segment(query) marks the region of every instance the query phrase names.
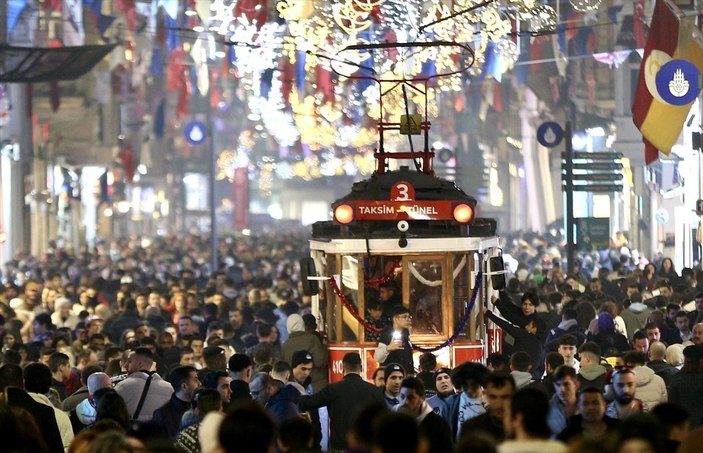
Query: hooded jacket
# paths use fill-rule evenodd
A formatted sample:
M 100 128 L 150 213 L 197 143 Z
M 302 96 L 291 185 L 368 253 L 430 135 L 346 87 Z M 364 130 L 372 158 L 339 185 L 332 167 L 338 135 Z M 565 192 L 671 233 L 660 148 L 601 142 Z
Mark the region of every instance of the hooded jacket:
M 631 304 L 628 308 L 622 311 L 620 315 L 625 323 L 627 334 L 628 332 L 628 340 L 631 340 L 635 332 L 643 328 L 652 310 L 646 305 L 640 302 L 636 302 Z
M 635 398 L 641 400 L 645 405 L 646 411 L 650 411 L 659 403 L 667 402 L 667 391 L 666 386 L 662 378 L 656 375 L 652 369 L 646 366 L 638 366 L 634 368 L 636 376 L 637 386 L 635 394 Z
M 322 343 L 319 337 L 313 333 L 304 331 L 304 324 L 301 316 L 297 314 L 293 314 L 288 317 L 287 324 L 289 334 L 288 338 L 281 347 L 281 351 L 282 359 L 288 363 L 291 363 L 293 354 L 297 351 L 304 350 L 310 352 L 313 358 L 313 369 L 311 374 L 313 390 L 317 393 L 328 384 L 328 373 L 329 355 L 327 349 Z
M 577 377 L 580 383 L 579 389 L 592 388 L 596 388 L 604 392 L 605 382 L 605 376 L 607 371 L 606 367 L 599 364 L 588 364 L 580 367 Z
M 265 407 L 269 414 L 279 423 L 283 420 L 290 417 L 296 417 L 300 415 L 297 404 L 301 396 L 305 394 L 304 389 L 297 383 L 293 384 L 289 383 L 288 385 L 283 385 L 277 394 L 270 398 Z
M 522 371 L 512 371 L 510 374 L 514 380 L 516 389 L 520 389 L 529 385 L 533 380 L 531 373 Z

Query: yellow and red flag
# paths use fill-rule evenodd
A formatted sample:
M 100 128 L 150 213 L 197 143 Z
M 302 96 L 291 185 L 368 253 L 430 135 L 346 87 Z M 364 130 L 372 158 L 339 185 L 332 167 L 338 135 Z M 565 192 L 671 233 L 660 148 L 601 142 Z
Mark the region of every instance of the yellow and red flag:
M 638 84 L 632 109 L 634 123 L 641 132 L 645 146 L 645 163 L 649 164 L 658 158 L 658 149 L 668 155 L 672 147 L 677 141 L 691 107 L 692 103 L 681 106 L 672 105 L 663 101 L 657 92 L 656 83 L 656 75 L 661 66 L 673 59 L 687 60 L 692 63 L 703 73 L 703 41 L 700 33 L 691 22 L 680 21 L 682 14 L 679 8 L 670 0 L 656 0 L 654 11 L 641 65 Z

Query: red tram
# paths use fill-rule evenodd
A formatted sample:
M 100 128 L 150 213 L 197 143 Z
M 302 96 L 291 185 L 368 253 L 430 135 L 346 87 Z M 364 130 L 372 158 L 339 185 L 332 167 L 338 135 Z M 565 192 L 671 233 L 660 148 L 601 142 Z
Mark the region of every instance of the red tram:
M 449 367 L 468 360 L 480 361 L 501 342 L 478 321 L 488 299 L 501 278 L 503 269 L 495 220 L 476 217 L 477 200 L 466 194 L 452 182 L 436 177 L 432 165 L 435 153 L 428 145 L 430 124 L 426 116 L 403 114 L 399 122 L 384 121 L 382 96 L 392 89 L 409 88 L 426 94 L 431 77 L 409 80 L 386 80 L 372 78 L 381 88 L 380 146 L 376 153 L 377 167 L 371 178 L 354 184 L 350 193 L 332 204 L 334 220 L 314 223 L 310 244 L 311 258 L 301 263 L 309 292 L 313 297 L 313 308 L 328 336 L 330 353 L 330 382 L 342 377 L 341 360 L 346 352 L 357 351 L 365 358 L 365 371 L 368 378 L 378 365 L 372 358 L 377 344 L 367 337 L 377 329 L 365 321 L 367 290 L 394 279 L 401 291 L 403 305 L 409 308 L 413 316 L 411 336 L 416 362 L 420 353 L 428 351 L 436 354 L 439 363 Z M 384 132 L 395 129 L 410 136 L 414 130 L 424 136 L 424 150 L 416 151 L 405 152 L 384 152 Z M 410 162 L 416 167 L 403 166 L 390 170 L 391 162 L 398 159 Z M 384 91 L 383 83 L 392 83 L 391 89 Z

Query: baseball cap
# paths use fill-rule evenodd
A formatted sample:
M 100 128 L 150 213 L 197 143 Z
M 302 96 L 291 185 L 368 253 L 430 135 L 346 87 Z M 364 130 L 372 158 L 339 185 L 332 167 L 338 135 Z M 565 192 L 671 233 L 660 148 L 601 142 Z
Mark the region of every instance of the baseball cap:
M 305 350 L 301 350 L 294 352 L 291 361 L 291 368 L 296 368 L 298 365 L 308 363 L 313 361 L 313 357 L 312 357 L 311 353 Z

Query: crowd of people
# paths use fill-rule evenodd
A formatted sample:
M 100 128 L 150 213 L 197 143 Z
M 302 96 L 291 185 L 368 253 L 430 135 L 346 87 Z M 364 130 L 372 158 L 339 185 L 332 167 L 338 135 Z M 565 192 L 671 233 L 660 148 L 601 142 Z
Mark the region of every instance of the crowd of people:
M 366 306 L 370 322 L 380 328 L 366 336 L 378 342 L 374 357 L 380 365 L 368 381 L 363 373 L 366 358 L 353 351 L 343 356 L 341 381 L 328 383 L 329 357 L 325 338 L 300 286 L 298 259 L 307 255 L 305 231 L 221 239 L 219 249 L 220 267 L 211 271 L 208 238 L 192 236 L 146 240 L 123 239 L 74 252 L 56 247 L 40 259 L 22 254 L 4 265 L 0 290 L 0 432 L 6 452 L 172 451 L 195 452 L 309 452 L 313 451 L 394 452 L 559 452 L 563 451 L 642 452 L 694 451 L 703 430 L 703 321 L 703 277 L 699 268 L 676 271 L 668 258 L 646 262 L 616 246 L 606 253 L 579 256 L 579 266 L 568 274 L 562 266 L 558 248 L 535 235 L 530 241 L 512 240 L 505 247 L 520 261 L 503 289 L 481 310 L 487 324 L 503 329 L 502 352 L 489 355 L 484 363 L 465 362 L 448 369 L 432 353 L 412 354 L 412 316 L 392 282 L 384 282 Z

